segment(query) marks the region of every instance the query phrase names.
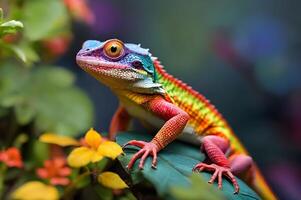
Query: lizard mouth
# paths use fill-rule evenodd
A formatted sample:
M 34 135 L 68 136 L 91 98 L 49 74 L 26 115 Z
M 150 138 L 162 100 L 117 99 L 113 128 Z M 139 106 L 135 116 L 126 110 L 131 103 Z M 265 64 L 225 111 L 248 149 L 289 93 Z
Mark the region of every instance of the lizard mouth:
M 77 56 L 76 59 L 77 64 L 81 67 L 81 68 L 95 71 L 104 70 L 121 69 L 129 69 L 131 68 L 127 66 L 122 64 L 109 62 L 107 61 L 101 60 L 91 56 Z

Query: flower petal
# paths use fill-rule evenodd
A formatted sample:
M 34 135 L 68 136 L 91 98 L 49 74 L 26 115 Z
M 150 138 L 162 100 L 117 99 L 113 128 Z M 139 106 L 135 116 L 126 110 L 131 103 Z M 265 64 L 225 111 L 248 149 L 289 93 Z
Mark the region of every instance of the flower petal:
M 39 199 L 40 200 L 58 200 L 59 198 L 59 193 L 57 189 L 55 187 L 47 185 L 41 182 L 37 181 L 31 181 L 24 184 L 14 191 L 12 195 L 12 199 L 25 200 Z
M 122 153 L 123 153 L 123 151 L 121 147 L 116 143 L 111 141 L 106 141 L 102 143 L 101 144 L 98 148 L 97 151 L 104 156 L 114 159 Z
M 100 144 L 102 139 L 101 135 L 92 128 L 86 133 L 85 138 L 85 142 L 91 147 L 95 149 L 97 149 Z
M 36 174 L 39 175 L 37 176 L 44 179 L 49 178 L 49 174 L 48 171 L 44 168 L 39 168 L 36 170 Z
M 64 177 L 54 177 L 50 179 L 50 183 L 53 185 L 60 185 L 65 186 L 69 184 L 70 182 L 70 180 L 68 178 Z
M 95 151 L 86 147 L 77 147 L 79 148 L 75 148 L 69 155 L 67 159 L 68 164 L 73 167 L 81 167 L 87 165 L 92 159 L 95 153 Z
M 104 156 L 100 153 L 99 153 L 96 151 L 95 151 L 93 156 L 92 157 L 91 162 L 97 162 L 101 160 Z
M 58 172 L 58 175 L 61 176 L 69 176 L 70 175 L 72 171 L 71 172 L 71 168 L 67 167 L 65 167 L 61 168 Z
M 122 180 L 118 174 L 111 172 L 102 172 L 98 177 L 98 182 L 105 186 L 106 187 L 113 189 L 121 189 L 128 188 L 128 185 Z
M 67 136 L 58 135 L 53 133 L 44 133 L 46 134 L 42 134 L 39 138 L 39 141 L 46 143 L 54 144 L 65 147 L 66 146 L 74 146 L 79 145 L 79 142 L 72 138 Z

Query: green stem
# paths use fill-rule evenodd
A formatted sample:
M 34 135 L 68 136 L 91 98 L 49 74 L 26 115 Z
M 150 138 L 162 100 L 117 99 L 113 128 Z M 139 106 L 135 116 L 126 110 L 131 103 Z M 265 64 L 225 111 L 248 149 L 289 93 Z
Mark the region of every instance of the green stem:
M 77 177 L 76 178 L 71 184 L 67 187 L 66 188 L 63 195 L 62 194 L 62 199 L 64 200 L 68 200 L 72 199 L 72 197 L 76 189 L 76 187 L 77 183 L 83 179 L 84 178 L 90 175 L 92 173 L 89 171 L 87 171 Z
M 6 165 L 2 164 L 0 166 L 0 198 L 1 200 L 4 193 L 4 186 L 5 174 L 7 169 Z

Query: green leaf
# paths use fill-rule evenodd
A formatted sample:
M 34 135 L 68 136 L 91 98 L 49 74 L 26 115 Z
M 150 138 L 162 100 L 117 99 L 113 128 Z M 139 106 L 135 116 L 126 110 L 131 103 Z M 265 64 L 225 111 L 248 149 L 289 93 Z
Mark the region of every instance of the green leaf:
M 18 58 L 25 63 L 27 62 L 26 56 L 24 52 L 19 46 L 13 45 L 9 45 L 8 47 L 10 48 L 13 53 L 14 51 L 14 53 L 17 57 Z
M 20 104 L 15 107 L 15 111 L 17 122 L 21 125 L 25 125 L 32 121 L 36 113 L 36 110 L 35 112 L 34 107 L 26 104 Z
M 29 139 L 28 135 L 24 133 L 21 133 L 21 135 L 20 133 L 14 141 L 13 146 L 18 147 L 16 148 L 21 149 L 22 145 L 28 141 Z
M 135 163 L 133 169 L 129 172 L 132 178 L 133 184 L 136 184 L 143 181 L 142 177 L 150 182 L 161 196 L 170 196 L 170 189 L 173 187 L 191 187 L 190 177 L 192 173 L 192 168 L 198 163 L 204 160 L 205 156 L 200 152 L 199 147 L 176 141 L 174 141 L 158 154 L 158 162 L 157 169 L 155 170 L 151 168 L 151 157 L 147 158 L 143 171 L 138 169 L 138 165 L 139 161 Z M 234 189 L 231 183 L 225 179 L 223 179 L 223 189 L 222 191 L 226 198 L 235 200 L 242 199 L 260 199 L 257 194 L 242 181 L 237 179 L 240 186 L 240 192 L 237 196 L 233 194 Z M 121 145 L 133 139 L 138 140 L 149 141 L 153 138 L 149 135 L 140 133 L 122 133 L 117 136 L 117 142 Z M 137 152 L 137 148 L 133 147 L 125 148 L 126 155 L 118 158 L 125 170 L 126 166 L 133 155 Z M 206 172 L 202 172 L 201 175 L 205 181 L 209 180 L 212 174 Z M 214 186 L 208 185 L 208 187 L 218 187 L 215 183 Z
M 5 43 L 0 41 L 0 45 L 3 50 L 5 50 L 3 55 L 4 57 L 7 53 L 8 55 L 12 54 L 14 55 L 23 62 L 25 63 L 27 61 L 26 56 L 22 49 L 18 46 L 13 44 Z
M 194 173 L 190 176 L 191 183 L 191 187 L 183 187 L 175 186 L 171 188 L 171 195 L 176 199 L 180 200 L 184 199 L 191 200 L 220 200 L 225 199 L 225 198 L 221 191 L 214 187 L 210 187 L 208 184 L 201 175 Z
M 5 63 L 1 63 L 0 72 L 0 105 L 7 108 L 15 105 L 22 102 L 23 98 L 20 92 L 26 84 L 28 81 L 28 71 L 24 69 L 26 68 L 20 67 L 19 68 L 16 64 L 7 62 Z
M 39 130 L 45 130 L 52 131 L 58 134 L 72 136 L 77 136 L 81 132 L 85 130 L 92 125 L 92 112 L 93 114 L 92 106 L 90 101 L 83 92 L 78 89 L 74 88 L 69 88 L 65 90 L 55 91 L 48 91 L 47 93 L 41 94 L 36 105 L 39 112 L 37 115 L 36 125 Z
M 24 125 L 30 122 L 34 119 L 35 126 L 39 132 L 46 131 L 52 131 L 58 134 L 73 136 L 77 136 L 77 135 L 91 127 L 93 116 L 93 110 L 91 101 L 81 90 L 73 86 L 74 76 L 68 71 L 62 68 L 51 66 L 53 67 L 45 67 L 41 66 L 33 70 L 19 70 L 23 68 L 12 64 L 5 64 L 0 67 L 0 105 L 7 108 L 13 107 L 18 120 L 18 123 Z
M 111 200 L 113 199 L 113 195 L 112 190 L 98 184 L 99 185 L 94 185 L 93 188 L 100 200 Z
M 126 193 L 122 196 L 116 199 L 119 200 L 137 200 L 137 199 L 133 194 L 131 191 L 126 191 Z
M 39 67 L 32 75 L 32 80 L 36 82 L 38 82 L 44 86 L 42 87 L 46 86 L 50 89 L 53 87 L 70 87 L 74 82 L 75 78 L 73 74 L 69 71 L 61 67 L 53 66 L 41 66 L 43 67 Z
M 10 94 L 6 96 L 2 99 L 0 99 L 1 100 L 0 104 L 5 108 L 7 108 L 17 105 L 23 101 L 23 100 L 22 96 Z
M 14 20 L 10 20 L 12 21 L 8 21 L 6 22 L 1 24 L 0 27 L 3 28 L 9 28 L 13 29 L 22 28 L 24 27 L 22 22 Z
M 48 159 L 50 154 L 49 149 L 49 145 L 45 143 L 43 143 L 35 139 L 32 139 L 30 142 L 30 146 L 29 153 L 25 154 L 28 155 L 30 155 L 29 160 L 37 166 L 42 166 L 44 161 Z
M 84 176 L 80 177 L 79 179 L 77 179 L 75 183 L 74 182 L 76 188 L 79 189 L 83 188 L 87 186 L 91 183 L 91 177 L 89 176 Z
M 0 106 L 0 118 L 8 114 L 9 110 L 5 108 Z
M 10 20 L 12 21 L 5 22 L 0 25 L 0 36 L 4 36 L 2 35 L 16 33 L 18 30 L 23 28 L 23 23 L 19 21 L 14 20 Z
M 21 42 L 23 43 L 18 44 L 19 49 L 22 51 L 26 59 L 25 60 L 26 66 L 32 66 L 32 63 L 36 62 L 40 60 L 39 56 L 30 43 L 25 42 Z
M 52 1 L 44 0 L 34 0 L 32 1 L 25 1 L 24 14 L 25 35 L 29 40 L 36 41 L 48 37 L 50 37 L 61 32 L 66 30 L 66 27 L 69 28 L 68 23 L 68 15 L 65 7 L 62 0 L 50 0 Z
M 90 100 L 79 88 L 71 87 L 75 77 L 68 71 L 62 68 L 54 67 L 41 67 L 33 73 L 30 87 L 27 92 L 29 100 L 35 102 L 35 106 L 38 112 L 36 119 L 36 127 L 40 130 L 52 131 L 58 134 L 73 136 L 75 136 L 79 133 L 89 128 L 92 124 L 93 108 Z
M 9 43 L 1 42 L 0 40 L 0 47 L 5 50 L 4 53 L 11 53 L 7 55 L 13 54 L 19 59 L 27 65 L 24 66 L 32 66 L 32 63 L 37 61 L 39 60 L 39 56 L 38 55 L 32 47 L 30 43 L 26 42 L 18 43 L 20 44 L 16 45 Z

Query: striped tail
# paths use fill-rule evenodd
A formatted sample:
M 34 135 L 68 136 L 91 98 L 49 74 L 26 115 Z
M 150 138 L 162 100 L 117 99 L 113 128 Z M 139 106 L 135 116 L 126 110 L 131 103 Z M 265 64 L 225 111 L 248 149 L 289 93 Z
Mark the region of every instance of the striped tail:
M 254 189 L 263 200 L 277 200 L 277 198 L 268 185 L 263 177 L 263 176 L 257 166 L 254 163 L 254 172 L 255 170 L 254 178 L 250 186 L 250 187 Z

